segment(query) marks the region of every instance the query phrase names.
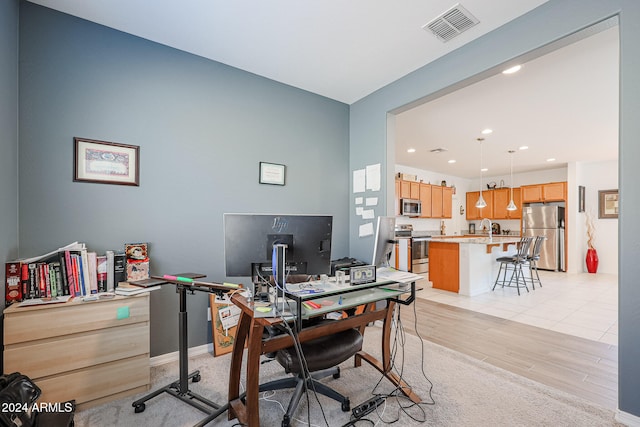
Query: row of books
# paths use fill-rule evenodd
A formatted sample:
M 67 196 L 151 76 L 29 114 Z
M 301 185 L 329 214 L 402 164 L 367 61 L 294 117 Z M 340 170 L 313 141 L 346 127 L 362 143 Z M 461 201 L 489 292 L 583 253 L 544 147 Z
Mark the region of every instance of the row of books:
M 13 303 L 30 299 L 85 296 L 106 292 L 114 292 L 118 283 L 128 280 L 127 271 L 132 271 L 132 266 L 127 267 L 127 244 L 124 251 L 106 251 L 104 255 L 99 255 L 95 252 L 88 250 L 84 243 L 74 242 L 57 250 L 37 257 L 5 263 L 6 276 L 5 299 L 7 306 Z M 140 259 L 132 261 L 137 263 L 133 270 L 138 272 L 136 278 L 139 279 Z M 145 268 L 148 275 L 148 256 Z

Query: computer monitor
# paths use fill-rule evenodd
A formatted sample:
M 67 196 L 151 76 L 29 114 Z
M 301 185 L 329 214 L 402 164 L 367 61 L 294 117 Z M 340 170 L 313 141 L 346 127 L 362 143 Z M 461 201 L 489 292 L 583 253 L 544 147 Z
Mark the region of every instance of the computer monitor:
M 226 275 L 230 277 L 252 277 L 255 284 L 258 277 L 273 275 L 274 258 L 274 246 L 283 245 L 285 258 L 284 274 L 306 274 L 311 275 L 330 274 L 331 260 L 332 215 L 289 215 L 267 214 L 224 214 L 224 242 Z
M 393 251 L 394 246 L 396 242 L 395 237 L 395 217 L 384 217 L 378 217 L 375 237 L 372 264 L 378 268 L 383 267 L 388 267 L 390 258 Z

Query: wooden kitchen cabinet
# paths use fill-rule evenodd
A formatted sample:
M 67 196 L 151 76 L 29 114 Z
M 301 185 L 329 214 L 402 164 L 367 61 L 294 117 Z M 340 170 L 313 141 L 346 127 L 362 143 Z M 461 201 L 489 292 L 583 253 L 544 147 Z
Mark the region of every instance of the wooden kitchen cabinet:
M 555 182 L 543 184 L 521 186 L 522 193 L 521 194 L 523 203 L 540 202 L 562 201 L 566 201 L 567 196 L 566 193 L 566 182 Z
M 429 281 L 431 281 L 433 289 L 439 289 L 458 293 L 459 289 L 460 278 L 459 244 L 455 243 L 448 243 L 433 241 L 429 241 Z
M 506 209 L 509 203 L 511 197 L 510 188 L 500 188 L 492 191 L 493 197 L 493 215 L 492 219 L 498 220 L 501 219 L 520 219 L 522 211 L 521 190 L 520 188 L 513 188 L 513 199 L 517 209 L 514 211 L 509 211 Z
M 431 218 L 441 218 L 443 213 L 443 198 L 442 196 L 443 192 L 443 187 L 435 185 L 432 188 Z
M 467 210 L 466 219 L 469 220 L 480 220 L 484 218 L 493 218 L 493 194 L 495 190 L 482 191 L 483 198 L 487 204 L 486 208 L 481 208 L 481 209 L 474 207 L 479 197 L 480 192 L 466 192 L 466 206 Z
M 432 186 L 429 184 L 420 183 L 419 198 L 421 202 L 422 211 L 421 218 L 432 218 Z
M 442 218 L 452 218 L 452 199 L 453 191 L 452 187 L 442 187 L 443 192 L 442 197 Z
M 409 199 L 418 200 L 420 196 L 420 183 L 412 181 L 400 180 L 400 198 L 405 198 Z

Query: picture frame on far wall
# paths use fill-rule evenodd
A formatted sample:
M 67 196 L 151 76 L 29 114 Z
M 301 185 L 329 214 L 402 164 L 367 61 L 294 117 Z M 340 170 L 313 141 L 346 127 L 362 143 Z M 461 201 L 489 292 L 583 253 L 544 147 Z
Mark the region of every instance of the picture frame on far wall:
M 278 185 L 285 186 L 285 165 L 265 162 L 260 162 L 259 167 L 259 183 L 262 184 Z
M 74 137 L 74 182 L 85 182 L 122 185 L 139 186 L 139 146 Z
M 578 186 L 578 212 L 585 212 L 585 187 L 583 186 Z
M 599 190 L 599 218 L 618 218 L 619 198 L 618 189 L 613 190 Z

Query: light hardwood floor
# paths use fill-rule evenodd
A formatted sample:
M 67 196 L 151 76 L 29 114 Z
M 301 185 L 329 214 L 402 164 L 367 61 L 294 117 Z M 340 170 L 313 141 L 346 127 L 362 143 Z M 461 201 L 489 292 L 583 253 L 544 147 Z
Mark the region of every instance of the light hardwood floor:
M 532 380 L 580 397 L 610 409 L 617 409 L 617 385 L 618 357 L 617 346 L 586 339 L 453 306 L 419 298 L 410 306 L 403 306 L 401 310 L 402 323 L 406 331 L 422 338 L 468 355 Z

